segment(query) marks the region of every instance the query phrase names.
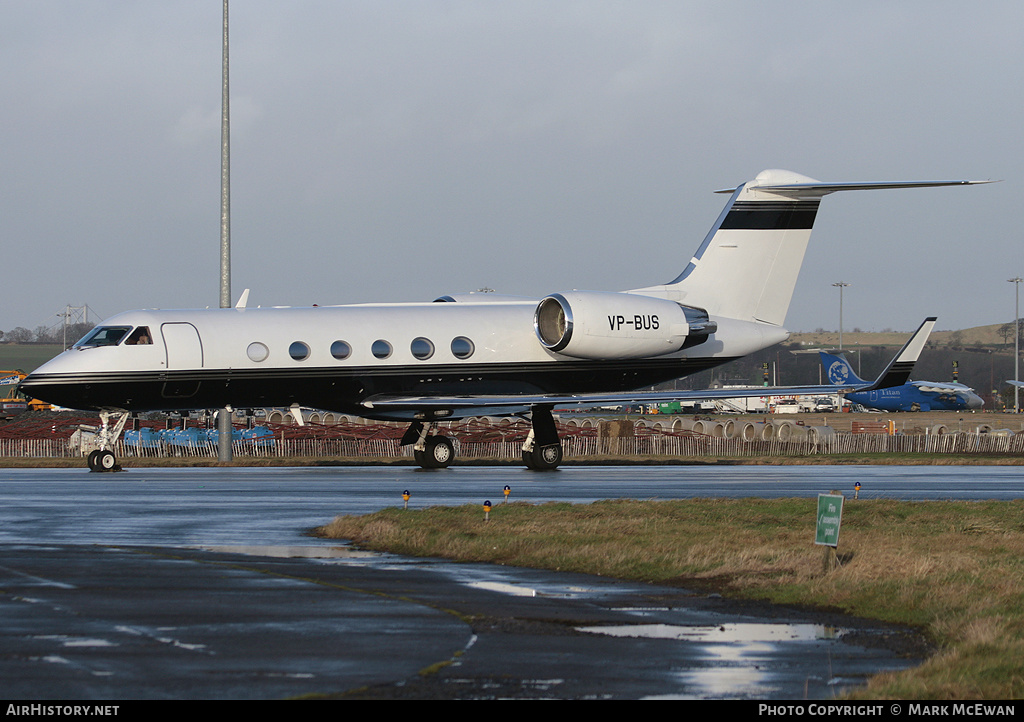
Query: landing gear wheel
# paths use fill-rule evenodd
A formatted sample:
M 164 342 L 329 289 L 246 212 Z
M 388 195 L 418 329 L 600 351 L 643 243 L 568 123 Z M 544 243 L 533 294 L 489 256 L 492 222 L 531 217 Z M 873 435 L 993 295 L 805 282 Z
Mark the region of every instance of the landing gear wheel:
M 561 444 L 552 444 L 541 447 L 536 445 L 532 451 L 522 451 L 522 457 L 524 462 L 529 469 L 536 470 L 552 470 L 558 467 L 562 460 L 562 449 Z
M 98 470 L 103 471 L 111 471 L 116 469 L 117 465 L 115 454 L 108 450 L 103 450 L 99 452 L 96 462 Z
M 431 436 L 426 439 L 425 444 L 425 450 L 422 452 L 414 452 L 414 459 L 418 453 L 422 453 L 422 461 L 417 457 L 417 462 L 424 468 L 447 468 L 454 458 L 454 448 L 452 443 L 446 436 Z
M 109 450 L 95 450 L 89 454 L 87 463 L 91 471 L 101 472 L 114 471 L 118 469 L 116 458 L 113 452 Z

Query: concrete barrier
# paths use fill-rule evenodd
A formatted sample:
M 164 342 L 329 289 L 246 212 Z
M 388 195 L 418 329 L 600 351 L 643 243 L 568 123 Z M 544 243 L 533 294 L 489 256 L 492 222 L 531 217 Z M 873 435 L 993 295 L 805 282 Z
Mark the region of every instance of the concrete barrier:
M 809 428 L 807 432 L 807 437 L 810 442 L 815 443 L 819 443 L 828 440 L 835 436 L 835 432 L 833 428 L 828 426 L 815 426 Z

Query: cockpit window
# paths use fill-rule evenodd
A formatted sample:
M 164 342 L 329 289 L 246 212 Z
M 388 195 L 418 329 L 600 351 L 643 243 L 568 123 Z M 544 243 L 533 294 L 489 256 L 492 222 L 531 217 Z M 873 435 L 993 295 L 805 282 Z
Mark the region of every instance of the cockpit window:
M 78 347 L 101 346 L 111 346 L 119 344 L 131 330 L 130 326 L 101 326 L 94 329 L 75 345 Z
M 153 343 L 151 334 L 148 327 L 139 326 L 130 335 L 125 342 L 126 345 L 150 345 Z

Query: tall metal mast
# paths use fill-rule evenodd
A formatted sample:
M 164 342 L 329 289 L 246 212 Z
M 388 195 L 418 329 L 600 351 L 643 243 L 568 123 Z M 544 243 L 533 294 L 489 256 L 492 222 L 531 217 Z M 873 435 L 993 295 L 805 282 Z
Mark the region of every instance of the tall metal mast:
M 222 87 L 221 157 L 221 232 L 220 255 L 220 308 L 227 308 L 231 307 L 230 258 L 230 105 L 229 80 L 228 0 L 224 0 L 223 5 Z
M 221 231 L 220 254 L 220 308 L 231 308 L 230 267 L 230 170 L 229 155 L 230 141 L 229 46 L 228 23 L 228 0 L 223 0 L 222 88 L 221 159 Z M 233 427 L 231 421 L 232 410 L 229 406 L 218 413 L 218 461 L 229 463 L 232 459 L 232 435 Z

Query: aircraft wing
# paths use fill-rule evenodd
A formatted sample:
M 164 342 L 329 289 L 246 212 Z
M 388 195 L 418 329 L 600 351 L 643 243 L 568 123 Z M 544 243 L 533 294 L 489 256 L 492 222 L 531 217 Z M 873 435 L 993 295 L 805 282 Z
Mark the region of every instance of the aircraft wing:
M 962 395 L 972 391 L 972 389 L 961 384 L 949 382 L 946 383 L 942 382 L 916 381 L 911 383 L 923 392 L 944 393 L 952 393 Z
M 936 317 L 928 317 L 873 383 L 838 385 L 732 388 L 646 392 L 638 391 L 613 393 L 451 396 L 396 396 L 380 395 L 367 398 L 361 403 L 365 408 L 384 412 L 417 410 L 446 416 L 469 409 L 512 408 L 577 405 L 584 406 L 664 403 L 676 401 L 804 395 L 813 396 L 867 391 L 903 385 L 909 376 L 936 322 Z

